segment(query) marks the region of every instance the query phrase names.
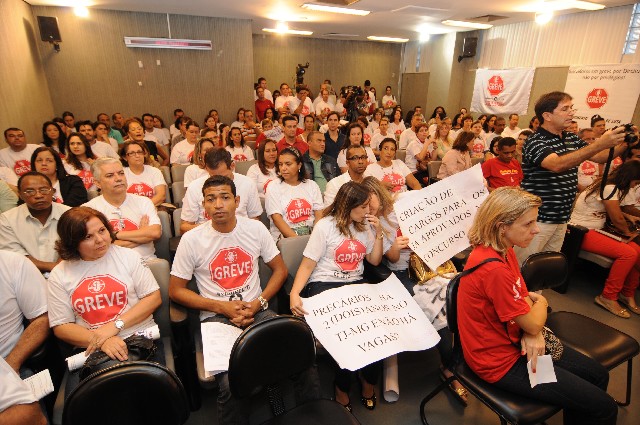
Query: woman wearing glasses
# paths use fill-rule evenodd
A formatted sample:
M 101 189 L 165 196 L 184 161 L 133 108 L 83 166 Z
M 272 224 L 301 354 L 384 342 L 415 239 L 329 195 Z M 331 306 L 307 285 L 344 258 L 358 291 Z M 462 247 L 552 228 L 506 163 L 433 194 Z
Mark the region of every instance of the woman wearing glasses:
M 124 171 L 128 186 L 127 192 L 130 193 L 150 198 L 153 203 L 156 207 L 166 201 L 166 195 L 167 185 L 161 171 L 153 166 L 149 165 L 149 154 L 146 145 L 137 142 L 129 141 L 124 143 L 120 151 L 121 157 L 125 164 Z
M 53 202 L 60 203 L 73 207 L 82 205 L 88 201 L 87 191 L 81 178 L 76 175 L 69 175 L 66 171 L 61 158 L 53 147 L 38 147 L 31 156 L 31 163 L 35 171 L 42 173 L 49 178 L 55 191 L 53 197 Z

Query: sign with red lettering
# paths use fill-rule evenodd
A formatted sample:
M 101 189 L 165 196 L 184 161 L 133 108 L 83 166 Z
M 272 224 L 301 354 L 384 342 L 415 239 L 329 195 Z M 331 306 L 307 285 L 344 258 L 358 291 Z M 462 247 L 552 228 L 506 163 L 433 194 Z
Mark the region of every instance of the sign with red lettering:
M 366 248 L 359 240 L 353 239 L 345 239 L 337 248 L 335 252 L 335 261 L 339 268 L 344 272 L 353 271 L 357 269 L 360 263 L 364 258 L 366 254 Z
M 131 185 L 130 185 L 127 191 L 129 193 L 135 194 L 141 196 L 152 198 L 154 194 L 154 189 L 145 183 L 135 183 Z
M 504 90 L 505 86 L 504 82 L 501 76 L 498 75 L 494 75 L 489 79 L 487 88 L 489 92 L 492 96 L 496 96 L 498 95 Z
M 14 167 L 14 172 L 17 176 L 21 176 L 31 170 L 31 165 L 30 161 L 26 160 L 19 160 L 15 162 Z
M 134 223 L 134 222 L 127 218 L 118 218 L 114 219 L 110 219 L 109 221 L 112 226 L 114 231 L 126 231 L 137 230 L 139 229 L 138 225 Z
M 395 173 L 391 173 L 389 174 L 385 174 L 383 177 L 382 181 L 391 183 L 393 186 L 392 190 L 393 192 L 397 192 L 402 190 L 404 185 L 405 185 L 405 179 L 402 175 Z
M 212 281 L 222 287 L 228 290 L 242 287 L 248 280 L 253 271 L 253 257 L 240 247 L 222 249 L 218 252 L 210 263 L 209 267 Z
M 127 305 L 127 300 L 128 290 L 126 285 L 117 279 L 110 275 L 98 275 L 84 278 L 71 294 L 71 300 L 74 311 L 92 328 L 98 327 L 112 320 L 123 312 Z
M 312 207 L 310 203 L 305 199 L 301 198 L 297 198 L 290 201 L 286 208 L 286 219 L 292 223 L 299 223 L 308 220 L 311 215 L 312 211 Z
M 607 102 L 609 96 L 606 90 L 602 88 L 594 88 L 587 94 L 586 101 L 587 105 L 592 109 L 598 109 L 604 106 Z

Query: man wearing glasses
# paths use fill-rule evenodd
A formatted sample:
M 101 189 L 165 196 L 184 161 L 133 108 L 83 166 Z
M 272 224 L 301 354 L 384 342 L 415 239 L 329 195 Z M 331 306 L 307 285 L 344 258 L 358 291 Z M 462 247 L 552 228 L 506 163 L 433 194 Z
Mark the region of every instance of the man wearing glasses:
M 567 225 L 577 190 L 578 176 L 578 166 L 587 159 L 599 163 L 607 162 L 609 148 L 615 147 L 615 156 L 621 155 L 627 145 L 623 143 L 624 135 L 622 127 L 605 132 L 600 138 L 588 145 L 574 133 L 567 131 L 573 119 L 575 111 L 571 95 L 561 92 L 551 92 L 541 96 L 535 104 L 535 113 L 541 124 L 537 131 L 527 139 L 523 148 L 523 160 L 522 165 L 524 178 L 520 187 L 542 198 L 542 205 L 539 209 L 537 223 L 540 230 L 527 248 L 516 248 L 516 254 L 520 264 L 531 254 L 543 251 L 560 251 L 563 243 Z
M 119 160 L 113 158 L 105 157 L 96 160 L 91 166 L 96 186 L 101 190 L 102 195 L 91 200 L 84 205 L 103 212 L 112 225 L 116 239 L 115 244 L 136 250 L 145 260 L 155 258 L 155 251 L 154 242 L 161 237 L 162 230 L 160 220 L 153 202 L 148 197 L 127 193 L 128 186 L 123 167 Z
M 360 182 L 364 179 L 363 175 L 368 165 L 368 157 L 364 147 L 360 145 L 350 145 L 347 149 L 346 153 L 347 163 L 347 171 L 339 176 L 332 179 L 328 182 L 324 194 L 324 201 L 325 207 L 330 205 L 333 202 L 336 195 L 342 185 L 350 181 Z
M 0 215 L 0 250 L 11 251 L 26 256 L 43 273 L 48 273 L 60 261 L 57 253 L 54 248 L 55 242 L 58 238 L 57 231 L 57 224 L 60 216 L 71 207 L 53 201 L 55 190 L 47 176 L 31 170 L 18 179 L 17 185 L 20 199 L 25 203 Z

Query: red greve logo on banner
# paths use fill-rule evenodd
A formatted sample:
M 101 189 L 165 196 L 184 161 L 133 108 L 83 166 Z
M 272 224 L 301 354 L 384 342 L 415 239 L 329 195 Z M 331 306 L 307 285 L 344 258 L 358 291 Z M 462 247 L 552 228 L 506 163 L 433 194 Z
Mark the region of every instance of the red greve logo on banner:
M 286 215 L 288 220 L 293 223 L 297 223 L 307 221 L 311 215 L 312 207 L 308 200 L 301 198 L 291 200 L 286 209 Z
M 81 281 L 71 295 L 71 299 L 74 311 L 92 328 L 102 325 L 110 321 L 115 317 L 121 314 L 127 305 L 127 286 L 123 283 L 110 275 L 98 275 L 96 276 L 88 277 Z
M 494 75 L 489 79 L 488 84 L 488 90 L 491 95 L 492 96 L 496 96 L 500 94 L 504 89 L 505 87 L 503 79 L 498 75 Z
M 234 247 L 220 250 L 211 262 L 209 266 L 211 275 L 211 280 L 227 290 L 242 287 L 247 281 L 253 270 L 253 257 L 240 247 Z
M 359 264 L 364 258 L 366 254 L 366 248 L 360 241 L 352 239 L 346 239 L 338 246 L 335 252 L 335 261 L 339 268 L 345 272 L 357 270 Z
M 14 167 L 14 172 L 17 176 L 21 176 L 31 170 L 31 166 L 30 161 L 26 160 L 19 160 L 15 162 Z
M 607 103 L 608 99 L 608 94 L 606 90 L 601 88 L 596 88 L 592 90 L 587 94 L 586 102 L 589 107 L 593 109 L 597 109 L 603 107 Z

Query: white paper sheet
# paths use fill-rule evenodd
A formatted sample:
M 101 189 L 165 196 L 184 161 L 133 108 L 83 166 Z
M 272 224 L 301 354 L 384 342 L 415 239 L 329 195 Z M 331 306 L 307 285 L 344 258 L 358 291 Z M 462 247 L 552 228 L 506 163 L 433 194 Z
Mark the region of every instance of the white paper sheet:
M 53 383 L 48 369 L 46 369 L 34 375 L 23 380 L 30 388 L 34 396 L 39 400 L 46 396 L 54 391 Z
M 317 295 L 303 300 L 303 307 L 308 313 L 305 318 L 317 338 L 342 368 L 355 370 L 403 351 L 418 351 L 433 347 L 440 339 L 439 335 L 418 305 L 395 275 L 391 274 L 384 282 L 376 284 L 352 284 L 329 290 Z
M 544 355 L 542 356 L 538 356 L 537 361 L 536 371 L 534 374 L 531 369 L 531 360 L 527 364 L 527 371 L 528 369 L 530 383 L 532 388 L 539 384 L 557 382 L 557 380 L 553 366 L 551 355 Z
M 230 354 L 236 340 L 243 330 L 237 327 L 221 323 L 211 322 L 201 323 L 202 344 L 203 346 L 204 366 L 207 376 L 223 372 L 228 370 Z

